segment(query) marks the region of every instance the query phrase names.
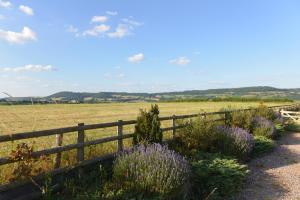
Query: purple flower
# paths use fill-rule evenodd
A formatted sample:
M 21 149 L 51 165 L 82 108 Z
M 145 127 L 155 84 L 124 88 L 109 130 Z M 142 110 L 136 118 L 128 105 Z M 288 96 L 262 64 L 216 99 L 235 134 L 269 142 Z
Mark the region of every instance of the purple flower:
M 117 158 L 114 165 L 114 176 L 115 180 L 130 184 L 126 186 L 130 188 L 140 189 L 144 191 L 154 192 L 160 194 L 165 195 L 176 190 L 181 188 L 186 182 L 189 176 L 190 172 L 190 168 L 187 160 L 183 157 L 174 151 L 167 148 L 167 146 L 163 146 L 159 144 L 153 143 L 155 144 L 144 145 L 140 145 L 133 148 L 120 154 Z
M 254 134 L 257 135 L 262 135 L 270 138 L 274 137 L 276 132 L 276 128 L 273 122 L 262 117 L 255 117 L 253 122 L 254 126 Z
M 241 128 L 235 127 L 222 126 L 218 126 L 216 129 L 217 135 L 220 141 L 219 142 L 220 146 L 219 147 L 222 152 L 225 153 L 237 156 L 241 158 L 242 158 L 246 159 L 253 149 L 254 145 L 254 139 L 252 135 L 247 131 Z

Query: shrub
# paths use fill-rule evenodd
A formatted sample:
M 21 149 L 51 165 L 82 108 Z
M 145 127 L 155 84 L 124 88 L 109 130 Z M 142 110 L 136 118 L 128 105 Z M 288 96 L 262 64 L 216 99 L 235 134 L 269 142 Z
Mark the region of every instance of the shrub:
M 147 146 L 141 145 L 136 147 L 129 151 L 123 153 L 118 156 L 114 164 L 113 173 L 113 178 L 119 189 L 118 191 L 133 192 L 145 196 L 154 195 L 162 197 L 168 197 L 174 195 L 178 195 L 178 193 L 183 187 L 188 179 L 190 172 L 189 163 L 182 156 L 164 146 L 157 144 L 151 144 Z
M 238 191 L 242 186 L 245 180 L 246 176 L 248 172 L 246 165 L 241 165 L 234 159 L 220 157 L 219 155 L 212 155 L 207 158 L 203 160 L 199 160 L 192 163 L 192 169 L 193 173 L 192 178 L 193 188 L 193 199 L 223 199 L 232 195 Z
M 216 151 L 220 152 L 226 155 L 230 155 L 235 156 L 241 159 L 247 159 L 253 149 L 254 144 L 254 140 L 252 135 L 250 133 L 243 129 L 236 127 L 218 126 L 216 129 L 217 139 L 214 145 L 216 149 Z
M 260 104 L 254 111 L 254 116 L 262 117 L 271 121 L 275 121 L 277 117 L 277 116 L 276 112 L 272 109 L 270 109 L 266 106 L 264 104 Z
M 262 155 L 273 150 L 275 146 L 275 142 L 273 140 L 263 136 L 254 136 L 255 145 L 252 153 L 252 157 L 257 157 Z
M 254 111 L 252 110 L 248 110 L 246 111 L 241 111 L 233 112 L 231 115 L 231 123 L 230 125 L 235 127 L 239 127 L 244 129 L 250 132 L 252 131 L 253 127 L 252 120 L 253 122 L 254 115 Z
M 215 136 L 214 132 L 216 124 L 209 118 L 205 118 L 199 117 L 198 118 L 194 120 L 190 120 L 185 123 L 184 122 L 184 127 L 178 130 L 177 134 L 179 137 L 177 142 L 181 144 L 183 148 L 183 149 L 191 151 L 191 150 L 195 150 L 210 151 Z
M 282 125 L 284 125 L 285 121 L 285 120 L 282 116 L 280 112 L 275 112 L 275 118 L 274 123 Z
M 162 131 L 160 127 L 159 114 L 159 109 L 157 105 L 152 105 L 150 111 L 148 112 L 144 110 L 140 110 L 140 114 L 137 119 L 137 122 L 135 126 L 134 136 L 133 139 L 133 143 L 136 144 L 143 142 L 150 143 L 161 143 L 162 141 Z
M 257 136 L 260 135 L 260 136 L 264 136 L 268 138 L 274 138 L 276 133 L 276 129 L 274 123 L 272 121 L 265 119 L 267 118 L 260 117 L 256 117 L 253 121 L 254 127 L 253 134 Z

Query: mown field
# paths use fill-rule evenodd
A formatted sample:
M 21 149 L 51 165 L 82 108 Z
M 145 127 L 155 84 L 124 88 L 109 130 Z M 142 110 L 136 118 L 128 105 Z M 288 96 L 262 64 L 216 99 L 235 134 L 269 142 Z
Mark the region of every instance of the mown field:
M 145 109 L 150 107 L 152 103 L 104 103 L 102 104 L 85 104 L 31 105 L 0 106 L 0 135 L 12 134 L 16 133 L 64 127 L 77 125 L 79 123 L 91 124 L 105 122 L 111 122 L 119 120 L 124 120 L 135 119 L 139 113 L 139 109 Z M 217 111 L 223 108 L 229 108 L 233 109 L 253 107 L 258 106 L 260 103 L 252 102 L 243 103 L 233 102 L 179 102 L 175 103 L 158 103 L 160 110 L 160 116 L 164 116 L 188 114 Z M 46 137 L 36 138 L 12 142 L 0 143 L 0 157 L 9 156 L 12 150 L 15 149 L 17 144 L 24 142 L 31 146 L 36 150 L 41 150 L 55 146 L 55 136 L 48 136 Z M 85 160 L 100 155 L 117 151 L 117 142 L 110 142 L 108 143 L 89 147 L 85 149 Z M 85 140 L 92 140 L 109 136 L 116 135 L 116 127 L 86 131 Z M 0 166 L 0 184 L 8 181 L 16 164 L 10 164 L 8 165 Z M 76 163 L 76 150 L 64 152 L 62 156 L 62 166 L 68 166 Z M 69 133 L 63 135 L 63 145 L 76 143 L 76 133 Z M 48 160 L 35 166 L 43 165 L 47 169 L 53 169 L 53 156 L 50 156 Z M 132 133 L 134 129 L 134 125 L 130 125 L 123 128 L 125 133 Z M 282 105 L 286 103 L 266 103 L 267 106 Z M 131 138 L 124 141 L 125 146 L 131 146 Z M 170 126 L 172 122 L 163 122 L 162 127 Z M 168 138 L 168 132 L 164 135 Z
M 105 103 L 101 104 L 75 104 L 73 105 L 69 104 L 47 105 L 27 105 L 5 106 L 0 106 L 0 135 L 39 130 L 41 130 L 71 126 L 81 123 L 91 124 L 94 123 L 109 122 L 116 121 L 120 119 L 125 120 L 134 119 L 138 114 L 140 109 L 150 108 L 151 103 Z M 232 109 L 241 108 L 246 108 L 252 106 L 256 106 L 260 103 L 252 102 L 241 102 L 243 103 L 235 102 L 180 102 L 178 103 L 158 103 L 160 110 L 160 115 L 163 116 L 187 114 L 191 114 L 201 112 L 217 111 L 223 108 L 231 107 Z M 285 104 L 280 102 L 278 103 L 265 103 L 269 106 Z

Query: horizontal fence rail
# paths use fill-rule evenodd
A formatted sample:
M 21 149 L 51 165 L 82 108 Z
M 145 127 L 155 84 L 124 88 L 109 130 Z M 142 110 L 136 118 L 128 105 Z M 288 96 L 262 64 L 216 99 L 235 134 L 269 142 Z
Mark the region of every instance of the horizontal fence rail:
M 105 123 L 84 125 L 86 124 L 81 123 L 76 126 L 67 127 L 54 129 L 46 130 L 5 135 L 0 136 L 0 144 L 5 142 L 16 141 L 26 139 L 36 138 L 48 136 L 56 135 L 56 147 L 51 148 L 33 152 L 32 155 L 33 158 L 37 158 L 41 156 L 47 155 L 56 154 L 54 168 L 59 168 L 61 161 L 61 153 L 67 151 L 77 149 L 77 162 L 79 163 L 84 161 L 87 162 L 90 160 L 84 160 L 84 148 L 90 146 L 114 141 L 118 141 L 118 152 L 123 150 L 123 140 L 134 137 L 132 133 L 123 133 L 123 126 L 127 125 L 131 125 L 135 124 L 138 120 L 130 120 L 126 121 L 118 120 L 119 121 Z M 256 108 L 251 108 L 247 109 L 242 109 L 225 111 L 204 113 L 193 114 L 187 115 L 177 115 L 162 117 L 159 118 L 160 121 L 165 121 L 172 120 L 172 126 L 163 128 L 162 129 L 163 132 L 172 131 L 173 137 L 175 137 L 176 129 L 182 128 L 185 126 L 176 126 L 176 120 L 185 119 L 190 119 L 196 117 L 203 117 L 207 116 L 218 115 L 222 117 L 214 121 L 226 121 L 226 118 L 229 113 L 251 110 Z M 85 130 L 91 130 L 104 128 L 108 128 L 111 127 L 117 127 L 117 135 L 93 140 L 91 141 L 85 141 Z M 77 143 L 62 146 L 63 135 L 67 133 L 72 133 L 77 134 Z M 0 166 L 3 165 L 20 161 L 14 160 L 9 157 L 2 157 L 0 160 Z M 298 105 L 294 104 L 292 105 L 287 105 L 267 107 L 270 109 L 290 109 Z

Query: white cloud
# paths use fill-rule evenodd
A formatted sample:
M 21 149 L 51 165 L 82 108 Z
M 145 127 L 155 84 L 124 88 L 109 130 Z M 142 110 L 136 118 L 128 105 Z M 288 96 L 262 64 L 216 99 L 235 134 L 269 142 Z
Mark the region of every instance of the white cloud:
M 138 63 L 144 60 L 144 54 L 142 53 L 141 53 L 128 57 L 128 61 L 134 63 Z
M 195 51 L 194 54 L 199 55 L 202 53 L 199 51 Z
M 8 67 L 0 68 L 0 71 L 5 72 L 42 72 L 49 71 L 53 71 L 56 69 L 51 65 L 37 65 L 29 64 L 27 65 L 26 65 L 18 67 Z
M 91 20 L 91 23 L 103 23 L 107 21 L 108 19 L 108 17 L 106 16 L 93 16 Z
M 6 8 L 10 8 L 12 5 L 12 3 L 8 1 L 4 0 L 0 0 L 0 7 Z
M 85 36 L 87 35 L 92 36 L 98 36 L 110 30 L 110 26 L 103 24 L 96 26 L 91 29 L 84 31 L 82 35 Z
M 123 22 L 132 26 L 139 26 L 143 25 L 143 23 L 133 20 L 131 16 L 130 18 L 123 18 L 122 20 Z
M 114 16 L 118 15 L 118 12 L 116 11 L 106 11 L 106 14 L 109 15 Z
M 178 58 L 168 61 L 173 64 L 180 65 L 186 65 L 190 63 L 191 62 L 188 58 L 184 57 L 178 57 Z
M 71 25 L 68 26 L 66 31 L 72 33 L 77 33 L 78 32 L 78 28 L 75 27 Z
M 0 39 L 4 40 L 10 43 L 21 44 L 22 44 L 28 41 L 32 41 L 37 40 L 36 33 L 30 29 L 31 28 L 25 26 L 21 32 L 6 31 L 1 29 L 0 30 Z
M 34 14 L 34 13 L 33 9 L 29 7 L 24 5 L 20 5 L 19 8 L 19 10 L 26 14 L 26 15 L 33 16 Z
M 5 18 L 5 16 L 0 14 L 0 20 L 4 20 Z
M 118 25 L 115 30 L 116 31 L 106 34 L 111 38 L 122 38 L 126 36 L 131 35 L 133 30 L 135 29 L 135 27 L 143 25 L 143 23 L 135 21 L 132 17 L 128 18 L 123 18 L 122 21 L 124 23 L 118 24 Z
M 106 34 L 111 38 L 122 38 L 130 34 L 130 29 L 127 25 L 123 24 L 119 24 L 115 30 L 116 31 Z

